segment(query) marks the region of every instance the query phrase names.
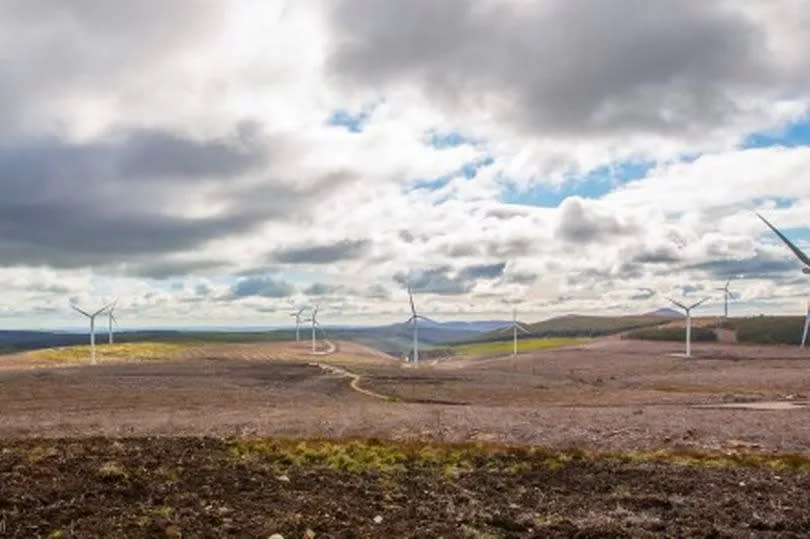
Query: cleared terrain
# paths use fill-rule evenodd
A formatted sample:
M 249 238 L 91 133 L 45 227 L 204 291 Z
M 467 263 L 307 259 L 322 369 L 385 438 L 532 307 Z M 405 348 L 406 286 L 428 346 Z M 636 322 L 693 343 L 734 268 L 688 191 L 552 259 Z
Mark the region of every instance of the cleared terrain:
M 808 484 L 810 353 L 792 347 L 697 343 L 693 360 L 680 357 L 682 343 L 633 341 L 612 337 L 560 343 L 567 346 L 511 356 L 462 355 L 425 361 L 416 369 L 374 349 L 347 342 L 324 343 L 314 356 L 306 343 L 280 342 L 175 346 L 159 353 L 149 345 L 101 351 L 98 366 L 88 366 L 82 352 L 70 349 L 32 352 L 0 357 L 0 480 L 10 495 L 0 503 L 0 515 L 18 536 L 102 535 L 106 525 L 118 535 L 152 536 L 182 530 L 193 536 L 251 535 L 280 532 L 296 538 L 309 529 L 324 537 L 356 532 L 361 535 L 507 536 L 592 534 L 681 535 L 714 531 L 719 536 L 769 532 L 800 537 L 810 530 L 803 511 Z M 389 439 L 369 463 L 364 442 L 342 442 L 346 439 Z M 336 440 L 313 452 L 296 440 Z M 429 512 L 412 500 L 430 500 Z M 120 519 L 102 518 L 117 507 Z M 462 450 L 448 443 L 480 444 Z

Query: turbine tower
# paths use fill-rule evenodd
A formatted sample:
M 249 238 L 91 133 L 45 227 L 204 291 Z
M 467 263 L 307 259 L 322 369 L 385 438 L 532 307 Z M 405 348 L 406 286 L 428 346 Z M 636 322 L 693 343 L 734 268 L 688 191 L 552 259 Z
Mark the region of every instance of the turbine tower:
M 724 292 L 724 318 L 727 319 L 728 317 L 728 304 L 730 297 L 731 292 L 729 287 L 731 280 L 730 278 L 725 284 L 725 286 L 716 290 Z
M 516 309 L 513 309 L 513 316 L 512 325 L 510 326 L 513 331 L 513 351 L 512 356 L 517 356 L 518 332 L 519 330 L 526 334 L 531 333 L 524 327 L 518 323 L 517 318 Z
M 297 342 L 300 341 L 300 325 L 302 321 L 301 315 L 305 311 L 306 307 L 303 307 L 294 313 L 292 313 L 289 315 L 295 317 L 295 321 L 296 339 Z
M 113 322 L 118 326 L 118 321 L 114 315 L 114 311 L 117 304 L 118 298 L 109 306 L 111 307 L 107 310 L 108 318 L 108 340 L 109 344 L 114 344 Z
M 312 352 L 315 353 L 316 351 L 316 328 L 321 328 L 317 320 L 317 315 L 319 308 L 317 304 L 314 309 L 311 318 L 308 320 L 311 321 L 311 330 L 312 348 Z
M 685 311 L 686 317 L 686 357 L 691 358 L 691 311 L 709 299 L 710 298 L 704 298 L 697 302 L 689 306 L 687 306 L 670 298 L 666 298 L 671 302 Z
M 429 322 L 436 323 L 436 322 L 425 316 L 418 314 L 414 302 L 412 292 L 410 286 L 408 286 L 408 291 L 410 304 L 412 315 L 405 323 L 411 323 L 413 327 L 413 363 L 418 366 L 419 358 L 418 326 L 418 321 L 421 319 Z
M 800 249 L 794 244 L 775 227 L 761 215 L 758 212 L 756 215 L 780 238 L 795 255 L 804 265 L 802 272 L 806 274 L 810 274 L 810 258 Z M 806 314 L 805 325 L 803 333 L 801 347 L 804 348 L 807 339 L 808 327 L 810 324 L 810 303 Z
M 107 311 L 109 304 L 91 314 L 81 309 L 75 305 L 71 304 L 72 308 L 81 314 L 87 317 L 90 321 L 90 361 L 91 365 L 96 365 L 95 342 L 95 318 L 99 315 Z

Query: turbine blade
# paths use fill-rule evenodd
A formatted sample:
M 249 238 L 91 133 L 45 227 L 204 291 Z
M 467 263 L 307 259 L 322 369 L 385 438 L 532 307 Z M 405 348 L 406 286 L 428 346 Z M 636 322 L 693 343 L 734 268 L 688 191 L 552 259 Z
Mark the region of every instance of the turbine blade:
M 516 324 L 515 327 L 516 327 L 521 331 L 527 334 L 531 333 L 530 330 L 519 324 Z
M 689 310 L 691 310 L 697 307 L 709 299 L 707 296 L 696 303 L 688 307 Z
M 761 215 L 759 213 L 755 213 L 789 248 L 806 266 L 810 266 L 810 258 L 794 244 L 775 227 L 770 223 Z
M 676 305 L 685 310 L 687 310 L 687 307 L 683 304 L 678 302 L 671 298 L 667 297 L 666 299 L 667 299 L 672 303 Z
M 83 310 L 72 304 L 70 306 L 75 310 L 80 313 L 87 317 L 90 317 L 91 315 Z
M 412 293 L 410 287 L 408 287 L 409 298 L 411 310 L 413 315 L 416 316 L 416 311 Z
M 108 304 L 106 305 L 92 314 L 92 316 L 96 316 L 108 310 L 111 305 L 112 304 Z

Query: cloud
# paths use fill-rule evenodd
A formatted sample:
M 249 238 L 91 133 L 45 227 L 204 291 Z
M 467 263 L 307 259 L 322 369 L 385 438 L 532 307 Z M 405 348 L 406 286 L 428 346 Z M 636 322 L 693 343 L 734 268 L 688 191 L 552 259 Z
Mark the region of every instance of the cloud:
M 342 0 L 330 13 L 337 46 L 330 60 L 330 71 L 351 85 L 371 87 L 415 86 L 448 110 L 484 110 L 502 121 L 530 134 L 580 135 L 588 137 L 631 132 L 670 136 L 695 136 L 701 131 L 736 124 L 740 115 L 750 116 L 767 108 L 767 98 L 780 99 L 786 87 L 805 94 L 806 78 L 789 68 L 807 67 L 807 60 L 768 48 L 789 23 L 773 17 L 775 10 L 765 13 L 730 2 L 641 2 L 626 0 L 596 5 L 585 0 L 556 0 L 541 3 L 453 0 L 438 2 L 419 0 L 404 5 L 376 0 Z M 807 36 L 794 31 L 793 37 L 806 40 Z
M 596 205 L 577 197 L 571 197 L 564 200 L 559 209 L 559 216 L 556 230 L 558 235 L 565 241 L 576 243 L 589 243 L 602 240 L 610 237 L 629 234 L 637 231 L 636 227 L 622 223 L 615 215 L 600 208 Z
M 337 293 L 344 290 L 344 287 L 337 285 L 333 285 L 321 283 L 314 283 L 303 290 L 304 294 L 312 296 L 322 296 Z
M 295 292 L 294 288 L 290 283 L 280 280 L 276 280 L 270 277 L 251 277 L 240 280 L 234 284 L 231 290 L 231 294 L 233 298 L 243 298 L 252 296 L 270 298 L 281 298 L 290 296 Z
M 324 264 L 347 260 L 353 260 L 359 258 L 367 252 L 370 246 L 370 240 L 350 240 L 346 239 L 335 243 L 321 245 L 292 247 L 275 251 L 272 256 L 275 261 L 290 264 Z
M 458 273 L 458 278 L 463 281 L 467 281 L 481 279 L 494 279 L 503 275 L 506 263 L 502 262 L 501 263 L 478 265 L 468 266 L 462 269 Z
M 0 258 L 3 264 L 47 264 L 54 267 L 76 267 L 99 263 L 121 263 L 123 258 L 172 253 L 191 249 L 213 239 L 246 232 L 266 221 L 294 209 L 304 210 L 311 190 L 320 188 L 317 182 L 311 187 L 275 182 L 254 185 L 247 179 L 242 183 L 239 176 L 258 173 L 269 155 L 269 148 L 237 136 L 230 140 L 198 140 L 167 131 L 138 129 L 120 131 L 99 140 L 77 143 L 52 138 L 27 140 L 0 147 L 0 189 L 4 194 L 0 201 Z
M 450 271 L 450 267 L 441 267 L 415 272 L 409 275 L 404 273 L 399 273 L 394 276 L 394 280 L 404 286 L 410 286 L 412 291 L 416 293 L 430 293 L 442 295 L 457 295 L 464 294 L 470 291 L 472 287 L 472 283 L 468 281 L 464 281 L 449 275 Z

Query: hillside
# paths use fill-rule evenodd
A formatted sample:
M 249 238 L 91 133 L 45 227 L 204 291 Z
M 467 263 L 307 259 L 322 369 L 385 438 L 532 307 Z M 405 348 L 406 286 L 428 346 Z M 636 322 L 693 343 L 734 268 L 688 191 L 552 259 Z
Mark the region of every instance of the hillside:
M 609 316 L 567 315 L 531 324 L 522 324 L 530 331 L 530 336 L 539 337 L 587 337 L 608 335 L 639 328 L 655 326 L 671 322 L 672 318 L 664 316 L 649 316 L 645 315 L 608 317 Z M 477 342 L 511 338 L 512 330 L 507 328 L 485 334 L 472 339 Z

